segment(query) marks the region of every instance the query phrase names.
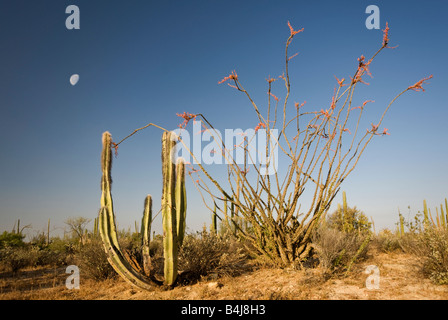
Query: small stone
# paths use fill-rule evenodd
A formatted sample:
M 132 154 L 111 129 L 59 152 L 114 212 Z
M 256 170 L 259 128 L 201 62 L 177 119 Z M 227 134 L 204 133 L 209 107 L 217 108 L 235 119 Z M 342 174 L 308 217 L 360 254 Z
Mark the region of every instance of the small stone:
M 209 284 L 207 285 L 209 289 L 215 289 L 220 288 L 224 285 L 218 282 L 209 282 L 211 283 L 207 283 Z

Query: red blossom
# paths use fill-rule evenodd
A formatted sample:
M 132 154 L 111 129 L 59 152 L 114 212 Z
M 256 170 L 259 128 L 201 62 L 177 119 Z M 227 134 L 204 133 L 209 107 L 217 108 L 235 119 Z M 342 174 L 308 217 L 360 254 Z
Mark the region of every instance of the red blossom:
M 304 106 L 306 103 L 306 102 L 305 100 L 302 104 L 296 103 L 295 102 L 295 106 L 297 110 Z
M 237 75 L 235 70 L 233 70 L 229 76 L 225 77 L 220 81 L 219 80 L 218 84 L 221 84 L 227 81 L 228 80 L 232 80 L 237 81 L 238 79 L 238 75 Z
M 399 46 L 389 47 L 388 44 L 390 39 L 389 38 L 389 29 L 388 24 L 386 21 L 386 26 L 384 30 L 383 31 L 383 47 L 386 48 L 394 49 L 395 48 Z
M 369 84 L 363 81 L 362 78 L 363 75 L 366 74 L 372 77 L 371 73 L 369 69 L 370 64 L 371 60 L 367 62 L 365 62 L 365 58 L 364 55 L 360 55 L 362 56 L 356 60 L 358 60 L 358 68 L 354 78 L 350 78 L 352 79 L 352 84 L 359 82 L 369 85 Z
M 340 80 L 335 76 L 334 76 L 336 79 L 340 87 L 343 87 L 344 86 L 348 84 L 343 84 L 345 80 L 345 78 L 343 78 Z
M 270 92 L 268 92 L 269 95 L 273 97 L 276 101 L 279 101 L 279 98 Z
M 365 106 L 367 103 L 372 102 L 372 103 L 376 101 L 373 100 L 366 100 L 365 102 L 364 100 L 362 107 L 366 107 Z
M 298 52 L 294 54 L 287 59 L 289 61 L 290 60 L 299 54 Z
M 266 125 L 264 123 L 260 122 L 259 122 L 257 126 L 255 128 L 255 133 L 260 129 L 262 128 L 260 127 L 266 128 Z
M 118 144 L 114 142 L 111 142 L 111 146 L 115 151 L 115 157 L 119 156 L 118 155 Z
M 383 47 L 387 47 L 389 41 L 389 37 L 388 33 L 389 31 L 388 22 L 386 22 L 386 26 L 384 30 L 383 31 Z
M 390 133 L 386 132 L 389 130 L 386 128 L 384 128 L 382 134 L 385 135 L 390 135 Z
M 432 76 L 434 75 L 430 75 L 430 76 L 424 78 L 417 82 L 413 85 L 407 88 L 407 90 L 421 91 L 425 91 L 425 90 L 422 86 L 425 82 L 426 81 L 434 77 Z
M 334 93 L 332 97 L 331 105 L 330 106 L 331 110 L 334 110 L 336 107 L 335 94 L 336 96 L 336 88 L 334 88 Z
M 301 30 L 294 31 L 294 30 L 289 21 L 288 22 L 288 26 L 290 29 L 291 36 L 290 34 L 291 38 L 292 37 L 296 34 L 301 33 L 299 32 L 303 32 L 304 28 L 300 29 Z
M 265 80 L 269 83 L 271 83 L 277 80 L 275 78 L 271 78 L 269 75 L 268 79 Z
M 368 132 L 375 133 L 377 132 L 379 125 L 374 125 L 373 123 L 371 124 L 372 128 L 370 131 L 367 129 Z
M 184 119 L 185 120 L 181 123 L 183 124 L 178 125 L 179 128 L 184 129 L 187 125 L 190 120 L 195 119 L 197 115 L 185 112 L 182 114 L 176 113 L 176 115 Z
M 326 111 L 325 109 L 325 111 L 322 109 L 321 108 L 320 114 L 324 115 L 325 117 L 330 118 L 331 115 L 330 114 L 327 109 Z

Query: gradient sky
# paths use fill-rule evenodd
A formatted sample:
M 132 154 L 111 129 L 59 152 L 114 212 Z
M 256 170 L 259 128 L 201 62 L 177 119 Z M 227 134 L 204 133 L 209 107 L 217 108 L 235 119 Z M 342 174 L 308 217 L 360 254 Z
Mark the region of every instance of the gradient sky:
M 306 28 L 295 38 L 290 50 L 300 54 L 291 61 L 292 102 L 306 100 L 309 110 L 320 110 L 329 104 L 335 83 L 334 76 L 347 78 L 354 73 L 358 57 L 363 54 L 369 58 L 381 44 L 383 31 L 366 29 L 366 6 L 373 4 L 379 6 L 381 30 L 389 22 L 391 45 L 400 45 L 396 49 L 383 51 L 370 68 L 373 74 L 369 86 L 359 86 L 357 97 L 361 102 L 368 99 L 375 100 L 366 113 L 368 123 L 375 122 L 387 103 L 397 94 L 425 76 L 435 74 L 424 92 L 408 92 L 395 103 L 382 124 L 389 129 L 390 136 L 377 137 L 368 147 L 355 170 L 343 184 L 350 206 L 356 206 L 375 221 L 376 229 L 393 228 L 398 216 L 398 207 L 407 217 L 409 204 L 412 215 L 421 209 L 424 198 L 432 209 L 448 197 L 447 143 L 446 139 L 448 66 L 444 60 L 448 55 L 448 22 L 446 15 L 448 4 L 444 1 L 265 1 L 202 1 L 102 0 L 76 1 L 46 0 L 42 1 L 4 0 L 0 4 L 0 137 L 0 231 L 11 230 L 18 218 L 22 225 L 31 224 L 28 235 L 43 231 L 50 217 L 54 234 L 61 231 L 67 218 L 81 216 L 94 220 L 99 208 L 101 134 L 108 129 L 116 141 L 152 121 L 172 130 L 181 122 L 175 113 L 203 113 L 218 129 L 255 127 L 257 120 L 251 106 L 242 94 L 217 82 L 235 69 L 241 81 L 261 106 L 266 105 L 266 77 L 282 75 L 284 64 L 284 46 L 289 33 L 287 20 L 297 29 Z M 121 145 L 113 166 L 113 194 L 119 228 L 133 227 L 136 220 L 140 222 L 145 194 L 152 193 L 156 212 L 160 207 L 161 183 L 160 144 L 161 131 L 151 128 L 139 133 Z M 212 222 L 192 183 L 188 181 L 188 228 L 192 231 Z M 67 30 L 65 7 L 78 4 L 81 15 L 80 30 Z M 73 87 L 68 80 L 75 72 L 81 76 L 79 82 Z M 280 84 L 274 83 L 273 93 L 285 97 Z M 160 232 L 161 216 L 155 222 L 155 231 Z M 340 193 L 335 201 L 342 202 Z

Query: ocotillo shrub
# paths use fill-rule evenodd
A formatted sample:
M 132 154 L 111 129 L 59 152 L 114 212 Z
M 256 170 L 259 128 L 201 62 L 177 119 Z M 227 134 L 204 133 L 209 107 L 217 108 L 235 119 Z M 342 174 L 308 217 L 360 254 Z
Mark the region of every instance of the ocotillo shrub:
M 360 105 L 355 105 L 353 98 L 356 88 L 360 85 L 366 84 L 367 77 L 372 75 L 370 69 L 376 56 L 389 46 L 389 28 L 387 24 L 383 32 L 382 42 L 378 50 L 368 59 L 362 54 L 355 63 L 352 77 L 337 78 L 332 98 L 328 105 L 320 110 L 309 110 L 304 102 L 296 102 L 291 106 L 291 86 L 289 74 L 289 66 L 295 55 L 291 55 L 288 50 L 294 38 L 305 29 L 295 30 L 288 21 L 290 33 L 287 39 L 284 57 L 284 71 L 277 78 L 267 77 L 267 97 L 264 111 L 244 87 L 242 79 L 235 70 L 218 82 L 228 85 L 248 98 L 248 104 L 254 109 L 254 132 L 266 132 L 266 143 L 258 151 L 266 155 L 264 163 L 248 164 L 245 159 L 244 164 L 238 163 L 230 156 L 225 144 L 205 116 L 186 113 L 180 115 L 184 120 L 180 127 L 185 128 L 190 119 L 200 120 L 221 149 L 215 151 L 224 155 L 228 164 L 228 176 L 221 182 L 213 178 L 201 163 L 197 163 L 199 170 L 193 169 L 199 176 L 193 179 L 202 195 L 211 200 L 203 202 L 212 213 L 215 203 L 222 222 L 232 229 L 236 218 L 241 218 L 251 226 L 250 233 L 241 228 L 234 228 L 235 236 L 250 243 L 259 255 L 281 266 L 287 266 L 307 259 L 311 251 L 311 235 L 321 225 L 323 216 L 340 190 L 342 183 L 354 169 L 367 146 L 374 137 L 389 135 L 388 128 L 380 128 L 387 112 L 395 100 L 407 91 L 424 91 L 423 84 L 433 76 L 427 77 L 404 89 L 386 105 L 380 119 L 372 122 L 369 128 L 360 128 L 365 109 L 372 100 L 367 99 Z M 278 161 L 272 152 L 276 147 L 285 159 L 281 176 L 277 170 L 271 175 L 263 174 L 265 165 Z M 283 101 L 274 86 L 275 81 L 280 81 L 285 91 Z M 246 139 L 239 147 L 244 150 L 245 155 L 251 155 Z M 309 192 L 306 207 L 302 206 L 305 189 Z M 227 210 L 231 205 L 235 206 L 230 215 Z

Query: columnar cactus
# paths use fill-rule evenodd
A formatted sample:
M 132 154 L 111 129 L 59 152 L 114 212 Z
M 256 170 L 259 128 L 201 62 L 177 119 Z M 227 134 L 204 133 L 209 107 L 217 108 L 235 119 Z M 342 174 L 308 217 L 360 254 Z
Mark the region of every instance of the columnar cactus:
M 217 226 L 218 225 L 217 222 L 217 212 L 216 214 L 217 210 L 216 205 L 215 203 L 214 210 L 212 216 L 212 227 L 211 229 L 214 234 L 217 235 L 218 231 Z
M 424 218 L 424 226 L 426 227 L 429 223 L 429 218 L 427 205 L 426 200 L 423 200 L 423 204 L 424 210 L 423 208 Z
M 103 137 L 102 163 L 101 198 L 101 208 L 99 214 L 99 230 L 108 259 L 113 267 L 125 280 L 138 287 L 149 290 L 153 284 L 161 284 L 150 274 L 151 266 L 149 253 L 150 229 L 152 218 L 152 199 L 149 194 L 145 199 L 141 230 L 142 242 L 142 251 L 144 275 L 139 273 L 127 260 L 119 246 L 115 221 L 111 191 L 112 138 L 109 132 L 104 132 Z M 176 142 L 174 133 L 164 132 L 162 140 L 162 157 L 163 179 L 162 212 L 164 236 L 165 271 L 165 285 L 174 285 L 177 275 L 177 252 L 183 238 L 185 230 L 186 201 L 185 180 L 185 165 L 183 159 L 178 158 L 175 166 L 173 162 Z
M 186 199 L 185 180 L 185 164 L 183 158 L 178 158 L 174 166 L 175 144 L 174 133 L 170 132 L 164 132 L 162 140 L 162 163 L 163 179 L 162 202 L 162 221 L 164 233 L 163 242 L 165 263 L 164 267 L 165 283 L 171 286 L 175 282 L 177 275 L 178 250 L 183 241 L 185 230 Z
M 349 213 L 346 196 L 346 192 L 344 190 L 343 192 L 343 230 L 346 232 L 351 232 L 353 229 L 353 220 Z
M 152 217 L 152 199 L 151 195 L 147 195 L 145 199 L 144 206 L 144 210 L 142 219 L 141 230 L 140 234 L 141 234 L 142 255 L 143 263 L 143 269 L 146 276 L 150 276 L 151 267 L 150 252 L 149 246 L 150 240 L 151 227 Z

